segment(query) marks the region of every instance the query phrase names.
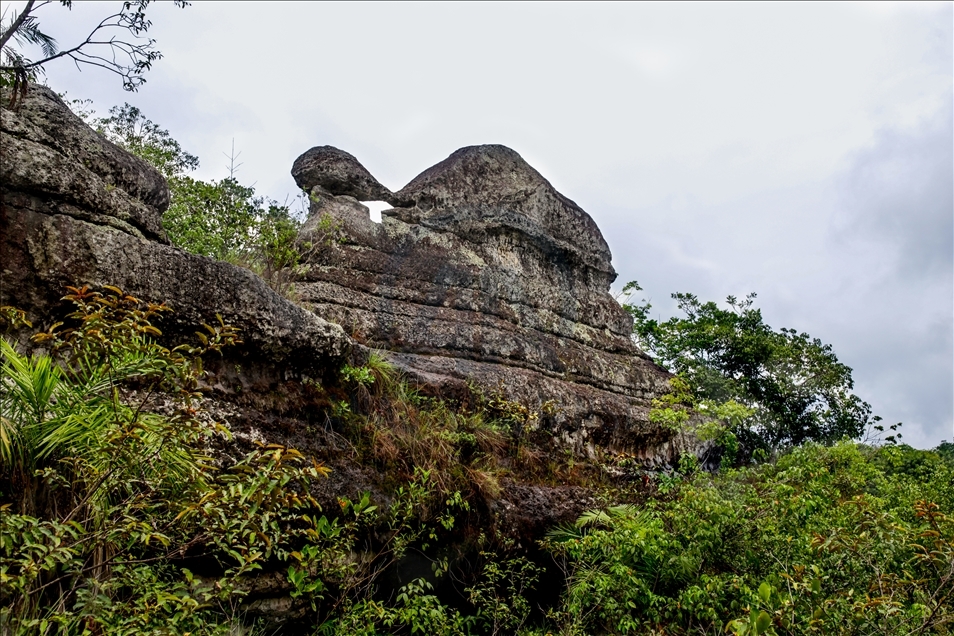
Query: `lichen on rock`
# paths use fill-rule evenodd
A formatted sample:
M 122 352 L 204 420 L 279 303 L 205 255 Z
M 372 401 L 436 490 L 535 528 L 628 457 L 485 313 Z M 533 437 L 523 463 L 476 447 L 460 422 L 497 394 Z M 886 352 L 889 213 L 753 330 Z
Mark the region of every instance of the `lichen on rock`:
M 327 146 L 313 148 L 297 159 L 291 173 L 300 187 L 311 194 L 312 206 L 306 236 L 330 220 L 343 230 L 343 238 L 315 251 L 297 288 L 303 303 L 317 313 L 339 323 L 360 342 L 391 352 L 389 359 L 419 382 L 446 395 L 464 391 L 470 383 L 538 408 L 547 401 L 557 404 L 554 435 L 573 450 L 591 453 L 597 447 L 634 453 L 651 462 L 667 462 L 692 445 L 690 440 L 648 423 L 651 399 L 666 391 L 670 376 L 636 348 L 631 339 L 632 319 L 608 292 L 616 276 L 608 246 L 593 219 L 508 147 L 492 145 L 463 148 L 421 174 L 393 195 L 351 155 Z M 382 212 L 382 224 L 372 223 L 361 201 L 374 197 L 388 201 L 393 207 Z

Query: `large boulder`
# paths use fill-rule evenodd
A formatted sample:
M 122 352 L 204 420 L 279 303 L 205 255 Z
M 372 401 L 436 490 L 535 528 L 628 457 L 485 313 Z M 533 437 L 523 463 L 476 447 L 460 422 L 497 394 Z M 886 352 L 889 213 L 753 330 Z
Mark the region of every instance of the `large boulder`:
M 186 252 L 169 245 L 160 220 L 170 201 L 165 179 L 152 166 L 113 144 L 88 127 L 49 88 L 33 85 L 18 111 L 0 107 L 0 195 L 2 243 L 2 271 L 0 275 L 0 304 L 19 306 L 35 318 L 50 318 L 67 285 L 114 285 L 145 300 L 166 302 L 175 312 L 161 325 L 171 338 L 190 337 L 198 325 L 216 322 L 216 314 L 242 330 L 244 346 L 230 353 L 233 357 L 278 368 L 285 372 L 318 375 L 328 368 L 337 369 L 350 347 L 350 340 L 339 326 L 329 323 L 276 293 L 251 271 Z
M 338 323 L 358 341 L 386 351 L 390 359 L 422 385 L 450 395 L 475 386 L 554 415 L 539 419 L 562 443 L 578 451 L 591 452 L 598 448 L 630 453 L 650 462 L 667 462 L 694 443 L 648 422 L 651 400 L 667 390 L 670 375 L 637 349 L 631 339 L 632 319 L 608 292 L 615 275 L 609 248 L 591 216 L 558 191 L 514 151 L 501 145 L 462 148 L 391 195 L 353 156 L 327 146 L 311 149 L 295 162 L 292 173 L 298 185 L 310 193 L 313 207 L 303 234 L 316 246 L 297 288 L 302 301 L 315 312 Z M 382 212 L 382 224 L 374 223 L 362 201 L 372 197 L 388 201 L 394 208 Z

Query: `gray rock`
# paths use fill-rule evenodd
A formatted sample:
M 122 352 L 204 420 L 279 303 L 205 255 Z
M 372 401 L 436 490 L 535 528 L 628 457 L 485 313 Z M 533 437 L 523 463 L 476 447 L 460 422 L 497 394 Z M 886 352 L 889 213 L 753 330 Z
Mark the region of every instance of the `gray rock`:
M 168 189 L 162 176 L 149 165 L 103 139 L 72 114 L 59 98 L 45 87 L 32 86 L 19 113 L 0 108 L 0 143 L 3 149 L 0 229 L 2 233 L 2 271 L 0 275 L 0 302 L 24 309 L 36 320 L 52 318 L 66 285 L 115 285 L 140 298 L 169 305 L 175 312 L 160 325 L 170 339 L 191 338 L 198 325 L 217 323 L 216 313 L 241 330 L 245 345 L 229 355 L 287 373 L 316 376 L 337 370 L 352 344 L 340 327 L 325 321 L 276 293 L 249 270 L 189 253 L 166 244 L 161 225 L 161 212 L 168 204 Z
M 0 181 L 5 189 L 37 194 L 47 201 L 59 205 L 69 215 L 118 228 L 132 234 L 167 243 L 160 218 L 169 204 L 169 191 L 164 178 L 153 166 L 113 144 L 90 128 L 66 106 L 52 90 L 44 86 L 32 85 L 18 112 L 0 108 L 0 130 L 3 134 L 3 160 L 0 164 Z M 0 96 L 0 101 L 6 104 L 6 96 Z
M 349 196 L 361 201 L 390 201 L 394 196 L 388 189 L 378 182 L 353 155 L 331 146 L 319 146 L 311 149 L 297 158 L 292 167 L 292 175 L 299 187 L 309 192 L 317 185 L 335 196 Z
M 427 170 L 388 200 L 396 207 L 382 212 L 382 224 L 372 223 L 367 210 L 357 199 L 367 196 L 313 172 L 302 176 L 319 149 L 312 149 L 296 162 L 293 175 L 312 195 L 312 210 L 302 234 L 318 245 L 297 287 L 301 300 L 315 312 L 338 323 L 359 342 L 386 351 L 393 362 L 420 383 L 448 395 L 465 393 L 469 382 L 538 409 L 550 401 L 556 408 L 552 433 L 562 445 L 587 454 L 600 449 L 627 452 L 651 463 L 667 463 L 696 443 L 648 422 L 651 400 L 667 390 L 670 375 L 639 351 L 631 341 L 632 319 L 608 293 L 615 276 L 610 251 L 596 224 L 579 206 L 559 193 L 515 152 L 499 145 L 464 148 Z M 353 157 L 324 147 L 319 155 L 335 159 L 335 179 L 346 179 L 349 169 L 361 185 L 373 179 Z

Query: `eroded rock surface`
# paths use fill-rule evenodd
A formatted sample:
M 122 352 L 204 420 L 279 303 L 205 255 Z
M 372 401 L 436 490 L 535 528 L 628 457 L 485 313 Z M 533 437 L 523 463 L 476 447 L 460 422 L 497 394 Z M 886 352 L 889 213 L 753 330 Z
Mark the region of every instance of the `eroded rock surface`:
M 615 276 L 609 249 L 592 217 L 558 191 L 514 151 L 500 145 L 462 148 L 393 195 L 348 153 L 326 146 L 311 149 L 294 163 L 293 178 L 312 195 L 312 209 L 304 234 L 319 246 L 297 288 L 303 302 L 317 313 L 338 323 L 358 341 L 390 352 L 390 359 L 420 382 L 450 395 L 471 383 L 540 409 L 549 401 L 557 408 L 552 434 L 577 451 L 591 451 L 596 447 L 629 452 L 651 461 L 668 461 L 691 442 L 648 423 L 650 400 L 667 390 L 669 375 L 635 348 L 630 338 L 632 320 L 608 292 Z M 368 209 L 359 202 L 373 198 L 386 200 L 395 207 L 382 213 L 382 224 L 372 223 Z
M 20 111 L 0 110 L 0 303 L 24 308 L 41 328 L 64 313 L 59 305 L 67 284 L 115 285 L 146 300 L 167 302 L 176 312 L 161 326 L 175 343 L 218 314 L 241 329 L 245 344 L 219 365 L 205 415 L 232 428 L 234 444 L 285 443 L 322 460 L 335 470 L 316 492 L 332 511 L 340 497 L 370 492 L 385 506 L 393 480 L 371 463 L 361 463 L 314 398 L 301 397 L 315 388 L 301 376 L 335 375 L 355 341 L 380 349 L 421 385 L 446 396 L 470 395 L 470 385 L 514 399 L 548 415 L 536 421 L 558 444 L 581 453 L 622 450 L 649 463 L 668 463 L 695 443 L 648 423 L 650 401 L 667 389 L 669 375 L 636 350 L 629 338 L 631 321 L 607 291 L 615 276 L 608 247 L 593 220 L 511 150 L 498 145 L 466 148 L 426 171 L 397 193 L 387 190 L 350 154 L 327 146 L 311 149 L 295 162 L 294 177 L 315 201 L 304 233 L 317 245 L 297 289 L 306 310 L 278 295 L 250 271 L 185 252 L 168 244 L 160 222 L 170 198 L 164 179 L 153 168 L 94 133 L 49 89 L 33 86 Z M 491 529 L 528 547 L 556 524 L 569 522 L 598 502 L 586 487 L 534 482 L 508 478 L 484 507 L 475 505 L 460 527 L 482 532 Z M 302 606 L 291 599 L 283 575 L 263 571 L 249 589 L 249 613 L 285 621 L 299 616 Z M 360 201 L 385 200 L 394 206 L 377 225 Z
M 340 327 L 329 323 L 280 296 L 250 271 L 189 253 L 168 245 L 160 220 L 170 201 L 165 179 L 153 167 L 103 138 L 73 114 L 51 89 L 33 85 L 18 112 L 0 107 L 0 183 L 2 187 L 2 262 L 0 302 L 25 309 L 35 320 L 48 317 L 69 284 L 114 285 L 145 300 L 165 302 L 176 311 L 162 325 L 168 332 L 191 336 L 198 324 L 215 323 L 217 312 L 228 322 L 241 327 L 245 343 L 235 357 L 262 361 L 288 371 L 315 374 L 342 359 L 351 343 Z

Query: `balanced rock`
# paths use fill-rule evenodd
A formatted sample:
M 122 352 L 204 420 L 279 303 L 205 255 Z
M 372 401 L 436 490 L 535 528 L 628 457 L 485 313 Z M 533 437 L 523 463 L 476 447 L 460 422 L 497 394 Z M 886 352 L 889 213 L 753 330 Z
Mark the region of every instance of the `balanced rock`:
M 393 195 L 349 154 L 328 147 L 312 148 L 295 162 L 292 174 L 299 186 L 310 193 L 313 206 L 303 234 L 316 246 L 296 287 L 302 302 L 316 313 L 339 324 L 358 341 L 379 349 L 420 384 L 450 395 L 473 388 L 500 394 L 551 416 L 539 419 L 563 444 L 583 453 L 599 448 L 631 453 L 651 463 L 670 461 L 694 442 L 648 422 L 651 400 L 667 391 L 670 375 L 637 349 L 631 339 L 632 319 L 608 292 L 615 276 L 609 248 L 592 218 L 507 147 L 492 145 L 463 148 L 423 173 Z M 372 195 L 395 206 L 382 212 L 382 224 L 374 223 L 361 200 Z

